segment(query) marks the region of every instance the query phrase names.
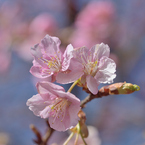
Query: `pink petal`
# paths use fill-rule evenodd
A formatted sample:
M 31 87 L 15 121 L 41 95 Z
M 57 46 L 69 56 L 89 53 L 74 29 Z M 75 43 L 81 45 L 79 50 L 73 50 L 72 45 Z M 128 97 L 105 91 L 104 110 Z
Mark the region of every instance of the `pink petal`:
M 90 75 L 89 74 L 86 78 L 87 86 L 91 93 L 95 94 L 94 95 L 98 93 L 98 89 L 99 83 Z
M 40 113 L 40 117 L 45 119 L 49 117 L 50 115 L 51 108 L 48 106 L 46 106 Z
M 42 51 L 43 47 L 41 46 L 39 45 L 41 44 L 37 44 L 32 48 L 31 49 L 31 53 L 34 57 L 33 65 L 35 65 L 33 66 L 37 65 L 35 66 L 40 65 L 44 67 L 46 67 L 48 66 L 44 63 L 42 63 L 44 62 L 39 59 L 42 57 L 43 57 Z
M 36 85 L 37 89 L 40 95 L 41 94 L 52 94 L 57 95 L 57 92 L 60 91 L 65 92 L 64 88 L 60 86 L 50 82 L 38 82 Z
M 54 40 L 58 48 L 60 46 L 61 42 L 59 38 L 57 37 L 52 36 L 54 37 L 52 37 L 48 35 L 45 35 L 51 37 L 53 40 L 53 42 Z
M 98 70 L 105 70 L 112 73 L 116 72 L 116 65 L 114 61 L 115 60 L 113 60 L 109 58 L 104 56 L 104 57 L 101 58 L 99 62 L 98 68 L 100 69 Z
M 77 125 L 79 119 L 78 115 L 77 115 L 81 108 L 80 109 L 80 105 L 78 105 L 72 104 L 69 109 L 69 114 L 71 114 L 70 117 L 71 126 L 74 127 Z
M 62 84 L 71 83 L 75 81 L 81 77 L 84 73 L 83 71 L 83 67 L 82 64 L 78 63 L 80 62 L 74 61 L 74 59 L 71 59 L 71 62 L 69 67 L 67 71 L 66 69 L 66 72 L 59 72 L 56 77 L 57 82 Z
M 100 59 L 98 69 L 100 70 L 96 73 L 95 77 L 96 81 L 97 79 L 99 83 L 112 83 L 114 78 L 116 77 L 116 74 L 114 74 L 116 71 L 116 66 L 115 62 L 111 59 L 107 57 L 103 56 L 105 57 L 103 57 Z
M 74 95 L 68 92 L 68 93 L 63 92 L 59 92 L 59 97 L 64 98 L 65 98 L 72 103 L 70 105 L 65 111 L 67 112 L 65 112 L 65 116 L 63 117 L 64 116 L 59 116 L 59 119 L 57 116 L 56 118 L 51 116 L 50 118 L 49 116 L 49 122 L 51 127 L 58 131 L 65 131 L 74 127 L 77 125 L 79 119 L 77 113 L 78 115 L 79 110 L 81 109 L 80 106 L 80 100 Z
M 53 75 L 53 72 L 48 71 L 48 67 L 47 64 L 43 63 L 42 61 L 40 62 L 41 61 L 37 58 L 33 60 L 33 65 L 30 70 L 30 73 L 36 77 L 41 78 L 47 78 Z M 47 73 L 44 71 L 47 70 Z
M 31 48 L 31 52 L 34 57 L 37 58 L 35 57 L 40 58 L 42 57 L 41 49 L 43 48 L 39 45 L 39 44 L 35 44 L 37 45 L 33 45 L 35 46 Z
M 46 74 L 42 73 L 42 68 L 38 66 L 32 66 L 30 70 L 30 73 L 36 77 L 41 78 L 45 78 L 49 77 L 54 73 Z
M 65 131 L 71 128 L 76 126 L 78 122 L 79 119 L 77 113 L 78 115 L 79 110 L 81 109 L 80 106 L 80 100 L 74 95 L 68 92 L 67 93 L 63 92 L 60 92 L 58 93 L 59 97 L 64 98 L 65 98 L 69 101 L 71 102 L 71 103 L 67 110 L 65 110 L 66 112 L 64 117 L 63 119 L 60 115 L 60 117 L 55 119 L 55 120 L 54 122 L 54 117 L 50 116 L 52 117 L 49 117 L 49 122 L 51 127 L 59 131 Z
M 41 111 L 45 108 L 47 104 L 44 104 L 44 100 L 45 101 L 38 93 L 36 96 L 35 94 L 32 98 L 28 99 L 26 105 L 30 107 L 29 108 L 32 112 L 33 110 L 33 112 L 36 116 L 40 116 Z
M 64 59 L 62 65 L 62 71 L 66 71 L 68 68 L 70 64 L 70 60 L 73 56 L 72 55 L 73 46 L 70 44 L 69 44 L 66 49 L 63 55 Z
M 44 52 L 45 52 L 51 56 L 56 56 L 57 55 L 61 60 L 62 55 L 61 57 L 62 54 L 59 48 L 60 43 L 61 43 L 59 39 L 60 38 L 54 37 L 52 37 L 48 35 L 47 35 L 41 40 L 41 44 L 44 50 Z
M 78 110 L 80 110 L 80 101 L 79 98 L 77 98 L 75 95 L 69 92 L 67 92 L 65 94 L 66 99 L 68 99 L 70 102 L 72 102 L 72 104 L 73 104 L 79 107 L 78 108 L 76 107 Z M 78 108 L 79 108 L 79 109 Z
M 90 50 L 86 47 L 82 47 L 80 48 L 74 49 L 73 51 L 73 55 L 74 59 L 82 64 L 83 63 L 87 63 L 89 51 Z
M 105 43 L 100 43 L 102 44 L 98 44 L 94 46 L 90 49 L 91 53 L 92 55 L 93 53 L 93 59 L 96 60 L 101 60 L 99 59 L 103 56 L 105 56 L 109 57 L 110 51 L 110 50 L 109 46 L 104 44 Z
M 42 54 L 43 47 L 39 45 L 41 44 L 36 44 L 32 49 L 31 47 L 31 53 L 34 57 L 33 64 L 35 66 L 41 66 L 47 68 L 48 66 L 41 60 L 39 59 L 43 57 L 43 52 Z
M 80 78 L 83 74 L 83 72 L 81 71 L 74 70 L 72 71 L 67 74 L 62 72 L 58 73 L 58 75 L 56 77 L 57 82 L 63 84 L 71 83 L 75 81 Z
M 49 121 L 50 127 L 58 131 L 65 131 L 69 129 L 70 129 L 71 124 L 70 119 L 70 117 L 68 113 L 66 113 L 64 118 L 61 117 L 61 116 L 58 118 L 53 117 L 51 116 L 49 117 Z

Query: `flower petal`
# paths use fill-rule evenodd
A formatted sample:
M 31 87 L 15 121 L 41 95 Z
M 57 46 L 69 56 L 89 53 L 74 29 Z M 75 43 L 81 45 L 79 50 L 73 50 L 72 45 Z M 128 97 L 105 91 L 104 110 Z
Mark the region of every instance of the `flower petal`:
M 60 38 L 54 37 L 52 37 L 48 35 L 46 35 L 41 41 L 41 46 L 43 47 L 44 51 L 44 53 L 49 54 L 51 56 L 57 55 L 60 59 L 61 61 L 62 54 L 59 48 L 60 43 L 61 43 L 59 39 Z
M 73 53 L 73 55 L 74 59 L 80 63 L 81 64 L 87 63 L 88 59 L 89 49 L 86 47 L 82 47 L 74 49 L 72 53 Z
M 116 77 L 116 74 L 114 74 L 116 71 L 116 66 L 115 62 L 111 59 L 107 57 L 103 56 L 105 57 L 103 57 L 100 59 L 98 67 L 99 71 L 96 73 L 95 77 L 96 81 L 97 79 L 99 83 L 112 83 L 114 78 Z
M 43 56 L 43 55 L 42 51 L 43 47 L 39 45 L 41 44 L 36 44 L 35 46 L 31 48 L 31 54 L 32 54 L 34 58 L 33 65 L 36 66 L 41 65 L 39 66 L 47 67 L 47 66 L 40 58 L 44 57 Z
M 38 94 L 36 95 L 35 95 L 29 99 L 27 101 L 26 105 L 30 107 L 29 108 L 32 112 L 33 110 L 33 112 L 36 116 L 40 116 L 41 111 L 45 109 L 43 108 L 45 108 L 47 104 L 44 104 L 45 100 Z
M 70 102 L 70 104 L 68 108 L 66 108 L 65 112 L 65 116 L 63 116 L 59 115 L 59 117 L 55 117 L 57 118 L 51 116 L 50 118 L 49 116 L 49 122 L 51 127 L 58 131 L 65 131 L 74 127 L 77 125 L 79 119 L 78 115 L 77 115 L 80 109 L 81 109 L 80 106 L 80 100 L 74 95 L 68 92 L 67 93 L 63 92 L 59 92 L 59 97 L 64 98 Z
M 65 131 L 69 129 L 70 129 L 71 124 L 70 119 L 70 117 L 68 113 L 67 112 L 69 111 L 67 111 L 64 118 L 63 119 L 61 115 L 59 118 L 57 116 L 56 118 L 51 116 L 49 117 L 49 121 L 50 127 L 58 131 Z
M 30 70 L 30 73 L 36 77 L 41 78 L 47 78 L 51 76 L 52 76 L 53 72 L 52 74 L 51 72 L 46 74 L 44 73 L 43 72 L 41 67 L 37 66 L 32 66 Z
M 92 55 L 93 53 L 93 60 L 96 61 L 97 60 L 101 60 L 99 59 L 103 56 L 109 57 L 110 51 L 110 50 L 109 46 L 104 44 L 105 43 L 100 43 L 102 44 L 98 44 L 94 46 L 90 49 L 91 53 Z
M 65 95 L 66 99 L 70 100 L 69 101 L 75 105 L 77 105 L 79 109 L 78 110 L 79 112 L 80 106 L 80 102 L 79 98 L 78 98 L 73 94 L 69 92 L 66 92 Z
M 91 93 L 95 94 L 94 95 L 98 93 L 98 89 L 99 83 L 94 79 L 96 78 L 94 78 L 90 75 L 89 74 L 86 78 L 87 86 Z
M 50 82 L 38 82 L 36 85 L 37 89 L 39 94 L 52 94 L 57 95 L 57 92 L 60 91 L 65 92 L 64 88 L 60 86 Z
M 66 71 L 68 68 L 70 64 L 70 61 L 73 56 L 72 54 L 73 46 L 70 44 L 69 44 L 66 49 L 63 55 L 64 61 L 63 59 L 62 67 L 62 71 Z
M 35 46 L 31 48 L 31 52 L 32 54 L 35 58 L 39 58 L 43 56 L 42 55 L 41 51 L 42 47 L 38 44 L 35 44 L 37 45 L 33 45 Z
M 46 106 L 40 113 L 40 117 L 45 119 L 49 117 L 50 115 L 51 108 L 48 106 Z M 44 103 L 45 103 L 45 102 L 44 101 Z
M 71 114 L 70 117 L 71 126 L 73 126 L 71 128 L 76 126 L 78 122 L 79 118 L 78 115 L 78 113 L 80 110 L 81 109 L 80 106 L 73 104 L 72 104 L 69 109 L 69 114 Z
M 78 79 L 84 74 L 83 71 L 82 65 L 78 62 L 73 61 L 73 59 L 72 59 L 68 70 L 67 71 L 58 73 L 56 77 L 57 82 L 62 84 L 71 83 L 77 80 Z

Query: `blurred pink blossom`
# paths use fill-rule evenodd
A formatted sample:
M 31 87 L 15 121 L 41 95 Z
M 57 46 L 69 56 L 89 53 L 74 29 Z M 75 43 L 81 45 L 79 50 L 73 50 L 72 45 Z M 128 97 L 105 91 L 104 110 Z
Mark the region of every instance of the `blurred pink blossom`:
M 10 65 L 11 61 L 11 53 L 7 51 L 1 51 L 0 49 L 0 74 L 3 73 L 5 73 L 8 69 Z
M 29 27 L 29 31 L 32 35 L 32 33 L 35 34 L 41 35 L 44 34 L 48 34 L 52 35 L 55 33 L 58 28 L 57 24 L 54 18 L 48 13 L 41 13 L 41 14 L 34 18 Z
M 24 36 L 23 41 L 18 44 L 20 45 L 18 45 L 16 50 L 17 52 L 21 57 L 23 59 L 27 61 L 31 61 L 32 59 L 32 57 L 30 51 L 31 46 L 32 46 L 38 42 L 39 42 L 39 40 L 47 34 L 47 33 L 51 35 L 55 34 L 58 28 L 57 24 L 54 18 L 48 13 L 41 13 L 40 15 L 36 16 L 28 26 L 27 28 L 24 28 L 24 24 L 19 26 L 23 26 L 23 28 L 22 29 L 18 29 L 19 27 L 17 29 L 17 33 L 18 31 L 20 34 L 19 30 L 23 30 L 27 32 L 27 36 L 23 35 Z M 22 38 L 22 35 L 21 36 Z
M 96 128 L 93 126 L 86 126 L 88 127 L 89 135 L 87 138 L 84 138 L 85 142 L 89 145 L 101 145 L 101 140 L 99 136 L 99 132 L 98 132 L 97 128 Z M 76 145 L 84 145 L 84 143 L 80 135 L 79 137 Z M 74 145 L 75 139 L 75 135 L 68 143 L 68 145 Z M 57 144 L 60 145 L 62 144 Z
M 114 6 L 111 2 L 101 1 L 99 2 L 91 2 L 79 13 L 75 23 L 75 30 L 70 39 L 71 43 L 76 47 L 79 47 L 84 45 L 88 47 L 91 47 L 97 43 L 99 43 L 103 42 L 108 43 L 108 40 L 112 34 L 112 32 L 114 28 L 115 10 Z

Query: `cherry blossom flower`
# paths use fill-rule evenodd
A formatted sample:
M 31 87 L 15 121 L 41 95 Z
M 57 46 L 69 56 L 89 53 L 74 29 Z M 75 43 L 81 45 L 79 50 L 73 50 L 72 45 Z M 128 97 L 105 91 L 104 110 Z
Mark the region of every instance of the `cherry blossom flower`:
M 93 94 L 97 94 L 98 90 L 98 85 L 101 83 L 112 83 L 114 78 L 116 77 L 115 70 L 116 72 L 116 65 L 114 61 L 112 59 L 108 58 L 110 53 L 110 48 L 106 45 L 102 43 L 96 45 L 90 49 L 86 48 L 88 47 L 83 47 L 76 49 L 73 50 L 73 58 L 71 62 L 72 63 L 76 66 L 81 64 L 81 66 L 78 71 L 80 72 L 80 75 L 83 71 L 83 74 L 79 80 L 78 86 L 79 85 L 82 87 L 88 88 Z
M 80 73 L 76 73 L 78 72 L 74 69 L 71 69 L 71 72 L 69 68 L 70 64 L 70 61 L 72 57 L 72 55 L 71 51 L 73 50 L 73 46 L 71 44 L 67 46 L 67 47 L 64 53 L 61 52 L 59 48 L 61 42 L 60 42 L 59 38 L 55 37 L 52 37 L 48 35 L 46 35 L 42 40 L 40 44 L 35 45 L 34 48 L 31 49 L 32 54 L 34 57 L 33 65 L 30 70 L 31 73 L 35 76 L 39 78 L 46 78 L 51 77 L 51 81 L 54 82 L 56 79 L 58 83 L 66 84 L 64 83 L 70 83 L 76 80 L 80 77 Z M 69 75 L 66 75 L 67 74 Z
M 80 109 L 80 101 L 77 97 L 72 94 L 68 92 L 65 92 L 64 88 L 55 84 L 48 82 L 38 82 L 36 86 L 39 94 L 33 96 L 32 98 L 28 99 L 27 103 L 26 103 L 30 110 L 37 116 L 39 116 L 44 119 L 49 118 L 50 127 L 58 131 L 65 131 L 77 125 L 79 119 L 77 115 Z

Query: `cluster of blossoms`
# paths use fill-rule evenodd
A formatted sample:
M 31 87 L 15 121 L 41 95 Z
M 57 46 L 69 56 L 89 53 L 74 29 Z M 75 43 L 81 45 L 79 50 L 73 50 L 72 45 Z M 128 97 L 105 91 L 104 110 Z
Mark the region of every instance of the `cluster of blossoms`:
M 64 88 L 60 86 L 52 83 L 56 81 L 56 82 L 62 84 L 72 83 L 73 82 L 79 86 L 89 90 L 94 95 L 98 93 L 98 87 L 100 83 L 112 83 L 114 78 L 116 77 L 115 70 L 116 72 L 116 66 L 115 62 L 111 59 L 109 57 L 110 52 L 110 48 L 106 45 L 102 43 L 94 46 L 90 49 L 86 47 L 74 48 L 71 44 L 67 46 L 66 50 L 62 54 L 60 47 L 60 41 L 57 37 L 53 37 L 46 35 L 42 40 L 40 44 L 35 45 L 31 50 L 32 54 L 34 58 L 33 62 L 33 66 L 31 67 L 30 72 L 36 77 L 45 79 L 50 81 L 38 82 L 36 86 L 38 91 L 38 94 L 34 96 L 27 101 L 27 106 L 28 104 L 30 110 L 36 115 L 42 118 L 49 118 L 50 127 L 56 130 L 61 131 L 65 131 L 74 127 L 77 125 L 79 119 L 78 114 L 81 108 L 80 105 L 80 100 L 76 96 L 72 94 L 70 89 L 66 93 Z

